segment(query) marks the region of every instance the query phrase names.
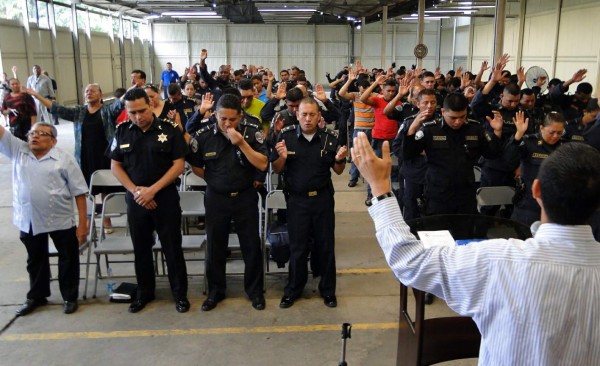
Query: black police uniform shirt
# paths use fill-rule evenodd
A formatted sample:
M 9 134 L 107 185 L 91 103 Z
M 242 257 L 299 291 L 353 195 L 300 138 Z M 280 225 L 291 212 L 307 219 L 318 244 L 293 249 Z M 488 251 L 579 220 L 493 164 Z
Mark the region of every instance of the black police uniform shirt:
M 204 168 L 204 177 L 210 189 L 223 194 L 234 192 L 239 192 L 252 187 L 258 170 L 251 164 L 238 146 L 232 144 L 230 140 L 218 129 L 218 123 L 208 123 L 193 134 L 190 142 L 191 152 L 186 159 L 192 166 Z M 239 123 L 236 129 L 252 149 L 266 156 L 267 152 L 262 131 L 259 123 L 249 121 L 248 117 L 244 117 Z
M 130 121 L 120 124 L 116 130 L 110 149 L 109 158 L 122 163 L 124 169 L 133 183 L 139 186 L 150 186 L 160 179 L 173 165 L 173 161 L 184 157 L 187 152 L 187 145 L 183 136 L 176 124 L 164 122 L 156 118 L 145 133 L 136 125 Z
M 523 197 L 520 202 L 519 206 L 525 206 L 539 211 L 539 206 L 532 196 L 531 192 L 531 188 L 534 180 L 537 176 L 541 165 L 545 159 L 561 145 L 561 140 L 553 145 L 547 144 L 542 138 L 540 133 L 524 135 L 522 139 L 518 141 L 511 137 L 511 144 L 517 146 L 521 159 L 521 179 L 524 184 Z
M 469 121 L 458 129 L 453 129 L 444 123 L 443 118 L 433 121 L 425 122 L 416 134 L 404 138 L 403 152 L 406 159 L 417 157 L 424 150 L 427 156 L 427 185 L 434 184 L 438 186 L 462 188 L 474 184 L 474 178 L 473 167 L 481 156 L 492 158 L 499 156 L 503 151 L 500 139 L 495 134 L 488 131 L 476 121 Z
M 193 114 L 196 110 L 197 103 L 194 100 L 190 99 L 186 96 L 182 96 L 182 99 L 177 102 L 173 104 L 173 107 L 177 112 L 179 114 L 182 125 L 185 126 L 188 120 Z
M 425 184 L 427 167 L 427 158 L 423 155 L 420 154 L 416 156 L 408 157 L 404 156 L 403 151 L 404 140 L 408 131 L 418 114 L 418 108 L 417 110 L 417 114 L 410 116 L 404 120 L 400 127 L 397 135 L 392 144 L 392 150 L 399 159 L 400 172 L 405 179 L 417 184 Z M 440 116 L 436 113 L 427 121 L 432 121 Z
M 493 111 L 499 111 L 503 119 L 503 124 L 501 141 L 503 146 L 507 146 L 511 137 L 516 133 L 516 128 L 513 119 L 516 115 L 518 109 L 514 109 L 510 110 L 504 107 L 493 105 L 489 103 L 490 95 L 485 95 L 478 91 L 475 96 L 471 104 L 472 109 L 474 114 L 483 125 L 488 132 L 494 133 L 486 117 L 494 118 Z M 493 159 L 484 158 L 482 162 L 482 167 L 504 172 L 512 172 L 519 166 L 519 156 L 515 149 L 508 149 L 497 158 Z
M 288 151 L 285 165 L 284 174 L 287 190 L 293 194 L 306 194 L 309 192 L 326 188 L 332 188 L 331 183 L 331 169 L 335 163 L 335 157 L 340 146 L 336 132 L 328 129 L 322 129 L 318 128 L 315 134 L 309 142 L 303 134 L 300 126 L 291 125 L 283 129 L 278 137 L 278 142 L 284 140 Z M 270 161 L 276 161 L 279 157 L 278 152 L 274 149 L 271 153 Z

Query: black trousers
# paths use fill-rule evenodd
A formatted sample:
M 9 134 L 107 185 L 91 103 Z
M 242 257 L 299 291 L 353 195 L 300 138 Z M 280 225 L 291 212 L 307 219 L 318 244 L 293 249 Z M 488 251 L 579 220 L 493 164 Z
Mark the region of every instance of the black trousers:
M 263 258 L 259 233 L 259 216 L 257 191 L 253 188 L 249 188 L 234 195 L 219 193 L 209 186 L 205 194 L 207 250 L 206 262 L 209 297 L 217 295 L 225 295 L 226 287 L 226 265 L 230 223 L 234 221 L 245 266 L 244 273 L 244 288 L 247 295 L 251 298 L 263 294 Z
M 319 291 L 322 296 L 330 296 L 335 295 L 336 285 L 335 242 L 335 229 L 334 198 L 332 193 L 327 189 L 318 190 L 317 196 L 310 196 L 306 194 L 291 194 L 287 203 L 288 232 L 289 234 L 291 255 L 289 265 L 289 279 L 284 291 L 285 296 L 296 298 L 300 297 L 306 284 L 308 276 L 307 260 L 310 249 L 311 255 L 316 257 L 321 276 L 319 284 Z M 309 249 L 309 237 L 314 239 L 314 246 Z
M 29 275 L 30 285 L 30 289 L 27 295 L 27 299 L 41 299 L 50 296 L 50 269 L 49 260 L 48 237 L 51 237 L 58 252 L 59 287 L 63 300 L 68 301 L 74 301 L 78 299 L 79 279 L 80 272 L 79 261 L 79 244 L 76 235 L 76 227 L 68 229 L 33 235 L 30 227 L 29 233 L 20 231 L 20 239 L 25 246 L 28 254 L 27 263 L 27 270 Z
M 157 193 L 154 199 L 157 204 L 157 208 L 153 210 L 148 210 L 136 203 L 132 194 L 128 191 L 126 196 L 128 219 L 134 250 L 136 279 L 138 283 L 138 299 L 147 300 L 153 297 L 155 292 L 155 282 L 154 261 L 152 249 L 154 244 L 153 231 L 157 232 L 167 264 L 169 281 L 173 297 L 177 299 L 187 298 L 188 282 L 186 264 L 184 258 L 182 247 L 181 220 L 181 210 L 178 193 L 174 185 L 170 185 Z

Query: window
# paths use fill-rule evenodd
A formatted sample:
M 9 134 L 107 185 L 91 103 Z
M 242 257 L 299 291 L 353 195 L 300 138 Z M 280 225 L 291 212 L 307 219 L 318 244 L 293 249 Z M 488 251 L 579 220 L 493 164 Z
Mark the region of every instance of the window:
M 38 23 L 38 19 L 37 6 L 36 0 L 27 0 L 27 6 L 28 12 L 29 22 L 37 24 Z
M 22 16 L 22 8 L 19 6 L 15 6 L 15 0 L 0 0 L 0 18 L 15 20 L 20 20 Z
M 58 27 L 70 27 L 71 25 L 71 10 L 70 8 L 65 6 L 59 5 L 55 3 L 54 5 L 55 19 L 55 25 Z
M 78 29 L 85 30 L 88 21 L 87 20 L 88 18 L 87 11 L 83 10 L 77 9 L 77 25 Z
M 90 12 L 89 15 L 90 29 L 97 32 L 110 33 L 111 28 L 111 24 L 108 16 L 101 14 Z
M 49 29 L 49 22 L 48 7 L 48 3 L 42 2 L 38 2 L 38 25 L 40 28 Z

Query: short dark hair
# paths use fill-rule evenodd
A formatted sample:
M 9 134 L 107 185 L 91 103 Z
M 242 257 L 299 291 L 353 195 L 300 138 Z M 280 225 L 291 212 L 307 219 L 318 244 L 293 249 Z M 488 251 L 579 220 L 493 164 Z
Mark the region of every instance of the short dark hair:
M 449 111 L 453 111 L 457 112 L 466 110 L 469 104 L 468 100 L 463 94 L 457 93 L 451 93 L 444 99 L 443 106 L 444 110 Z M 423 94 L 425 90 L 420 93 Z
M 397 82 L 394 78 L 390 78 L 385 81 L 382 87 L 393 87 L 397 88 L 398 87 L 398 83 Z
M 243 79 L 239 82 L 238 87 L 241 90 L 252 90 L 254 87 L 250 79 Z
M 176 95 L 183 92 L 182 91 L 180 85 L 176 83 L 170 83 L 167 89 L 167 94 L 171 96 L 172 95 Z
M 301 90 L 297 88 L 293 88 L 289 90 L 286 95 L 286 100 L 292 102 L 294 102 L 302 100 L 304 97 L 304 96 Z
M 396 74 L 402 76 L 400 75 L 405 75 L 406 73 L 405 69 L 400 68 L 400 70 L 399 68 L 396 72 Z
M 149 103 L 149 98 L 144 89 L 140 88 L 134 88 L 129 90 L 124 94 L 123 98 L 124 102 L 130 101 L 134 101 L 143 98 L 148 105 Z
M 431 77 L 435 78 L 435 74 L 429 71 L 426 71 L 421 74 L 420 79 L 422 80 L 427 77 Z
M 521 90 L 519 86 L 515 84 L 511 83 L 508 83 L 503 90 L 503 94 L 506 95 L 520 96 L 521 94 Z
M 250 80 L 257 80 L 261 82 L 262 84 L 262 76 L 258 75 L 253 75 L 255 76 L 252 76 Z
M 306 75 L 300 75 L 297 77 L 297 81 L 307 81 L 307 80 L 305 76 Z
M 133 69 L 135 70 L 132 70 L 131 74 L 138 73 L 142 79 L 146 80 L 146 73 L 144 71 L 137 69 Z
M 317 109 L 318 108 L 318 104 L 316 100 L 310 97 L 304 97 L 303 99 L 302 97 L 300 104 L 306 104 L 317 105 Z
M 555 86 L 561 83 L 562 82 L 561 80 L 557 78 L 554 78 L 549 81 L 548 86 L 549 87 Z
M 457 77 L 451 77 L 447 85 L 450 87 L 451 86 L 452 86 L 457 89 L 460 88 L 461 84 L 461 79 Z
M 591 94 L 593 90 L 593 88 L 591 84 L 587 82 L 583 82 L 579 84 L 576 89 L 576 93 L 589 94 Z
M 234 76 L 239 76 L 244 74 L 244 71 L 240 69 L 238 70 L 236 70 L 233 72 Z
M 600 152 L 594 148 L 584 143 L 567 143 L 562 145 L 546 158 L 542 164 L 538 174 L 544 210 L 551 222 L 563 225 L 579 225 L 586 224 L 588 219 L 596 212 L 600 203 Z
M 118 88 L 114 90 L 113 95 L 115 98 L 119 98 L 123 96 L 127 91 L 127 89 L 125 88 Z
M 450 70 L 446 73 L 452 77 L 454 77 L 456 73 L 455 70 Z
M 221 91 L 221 96 L 224 95 L 228 94 L 233 95 L 241 99 L 241 94 L 239 90 L 239 89 L 233 87 L 227 86 L 228 87 L 224 87 Z
M 158 88 L 154 85 L 150 84 L 148 84 L 143 87 L 145 89 L 150 89 L 156 93 L 160 93 L 159 92 Z
M 289 71 L 286 69 L 284 69 L 280 71 L 280 74 L 285 72 L 286 73 L 289 75 Z
M 358 87 L 364 87 L 362 88 L 366 89 L 371 85 L 370 81 L 366 78 L 361 78 L 363 79 L 358 80 L 356 84 L 357 84 Z
M 227 94 L 224 93 L 219 99 L 216 106 L 216 110 L 218 111 L 222 109 L 230 109 L 235 110 L 239 113 L 241 114 L 242 113 L 242 109 L 241 102 L 239 97 L 235 95 L 227 93 Z
M 434 90 L 430 89 L 424 89 L 417 95 L 417 99 L 419 102 L 421 101 L 423 96 L 432 96 L 436 97 L 436 94 Z M 437 99 L 436 100 L 437 102 Z
M 528 95 L 526 96 L 534 95 L 534 93 L 533 89 L 527 88 L 521 90 L 521 96 Z

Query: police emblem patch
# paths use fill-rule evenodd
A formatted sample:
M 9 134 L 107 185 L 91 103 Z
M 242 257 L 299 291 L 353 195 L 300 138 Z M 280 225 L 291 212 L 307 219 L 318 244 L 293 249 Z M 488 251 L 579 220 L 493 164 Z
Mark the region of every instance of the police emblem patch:
M 193 153 L 199 152 L 198 151 L 198 141 L 196 139 L 192 138 L 191 140 L 190 138 L 190 148 Z
M 419 140 L 423 138 L 424 136 L 424 135 L 423 131 L 419 130 L 416 134 L 415 136 L 415 140 Z
M 255 134 L 255 138 L 257 142 L 262 143 L 264 142 L 264 135 L 262 131 L 257 131 Z
M 114 151 L 116 149 L 117 145 L 117 143 L 116 138 L 113 138 L 111 146 L 111 151 Z
M 158 142 L 165 143 L 163 142 L 167 142 L 167 135 L 163 133 L 162 132 L 159 136 L 158 134 Z

